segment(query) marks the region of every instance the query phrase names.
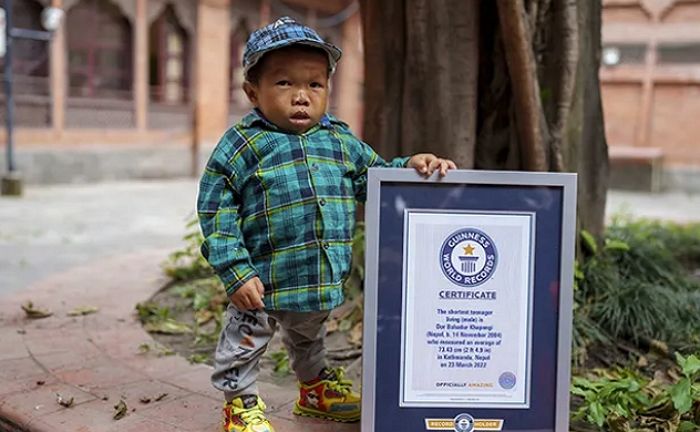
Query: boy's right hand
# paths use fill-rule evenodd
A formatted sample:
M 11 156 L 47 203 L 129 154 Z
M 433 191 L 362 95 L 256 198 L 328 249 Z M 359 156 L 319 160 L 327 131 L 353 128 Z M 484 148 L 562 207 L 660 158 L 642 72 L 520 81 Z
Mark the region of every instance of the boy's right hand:
M 250 279 L 231 295 L 229 298 L 233 304 L 239 311 L 243 311 L 259 309 L 263 309 L 264 305 L 263 301 L 264 295 L 264 286 L 257 276 Z

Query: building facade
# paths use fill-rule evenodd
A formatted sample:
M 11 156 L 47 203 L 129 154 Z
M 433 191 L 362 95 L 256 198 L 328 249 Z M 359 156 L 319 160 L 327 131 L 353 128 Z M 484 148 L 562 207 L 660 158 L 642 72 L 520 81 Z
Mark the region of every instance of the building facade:
M 250 108 L 241 87 L 243 81 L 241 59 L 245 43 L 251 31 L 283 15 L 289 15 L 316 28 L 323 37 L 341 47 L 344 57 L 333 79 L 331 109 L 357 129 L 361 125 L 362 64 L 359 5 L 349 0 L 14 0 L 14 27 L 40 30 L 40 12 L 49 5 L 65 10 L 65 21 L 50 43 L 16 39 L 13 59 L 17 153 L 20 167 L 30 181 L 62 181 L 66 179 L 48 175 L 40 160 L 46 159 L 91 173 L 72 179 L 76 181 L 100 177 L 97 170 L 109 170 L 109 165 L 139 163 L 146 157 L 146 164 L 159 165 L 158 156 L 170 152 L 164 161 L 178 165 L 175 170 L 162 165 L 142 176 L 169 176 L 196 172 L 202 158 L 225 130 Z M 99 155 L 107 156 L 114 152 L 120 153 L 120 157 L 88 166 Z M 133 172 L 114 173 L 114 177 L 128 177 L 140 174 Z M 4 93 L 0 118 L 4 130 Z
M 663 188 L 700 191 L 700 134 L 697 129 L 700 116 L 700 0 L 604 0 L 602 33 L 603 47 L 600 75 L 601 80 L 606 131 L 612 162 L 619 155 L 630 158 L 647 159 L 658 157 L 663 160 Z
M 19 167 L 31 182 L 80 181 L 113 177 L 163 177 L 196 173 L 211 146 L 228 126 L 234 123 L 249 107 L 241 87 L 243 78 L 240 60 L 249 32 L 286 14 L 316 28 L 323 37 L 341 47 L 345 55 L 333 80 L 331 109 L 361 135 L 364 72 L 359 7 L 356 0 L 15 0 L 15 27 L 40 29 L 40 13 L 46 5 L 64 8 L 65 21 L 50 43 L 24 40 L 15 41 L 16 142 Z M 664 187 L 700 190 L 700 140 L 694 126 L 700 116 L 700 0 L 603 0 L 601 80 L 606 131 L 614 167 L 617 156 L 662 159 Z M 0 109 L 0 127 L 4 128 L 5 109 Z

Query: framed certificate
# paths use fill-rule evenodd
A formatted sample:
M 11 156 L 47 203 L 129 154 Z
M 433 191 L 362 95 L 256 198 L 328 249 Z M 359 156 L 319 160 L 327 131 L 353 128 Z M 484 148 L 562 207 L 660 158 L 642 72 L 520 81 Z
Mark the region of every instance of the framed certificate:
M 393 430 L 412 431 L 441 430 L 468 432 L 473 430 L 568 431 L 568 420 L 576 184 L 576 174 L 472 171 L 457 170 L 440 179 L 425 180 L 412 170 L 370 169 L 366 218 L 367 233 L 363 375 L 362 432 Z

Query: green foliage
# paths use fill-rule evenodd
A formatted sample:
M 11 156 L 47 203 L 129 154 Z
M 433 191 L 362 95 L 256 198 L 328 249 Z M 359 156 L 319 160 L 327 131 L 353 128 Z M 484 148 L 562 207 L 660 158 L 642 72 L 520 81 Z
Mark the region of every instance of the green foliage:
M 700 349 L 700 331 L 696 320 L 700 313 L 700 283 L 689 274 L 688 269 L 700 264 L 700 225 L 685 226 L 644 221 L 627 221 L 618 219 L 607 230 L 603 248 L 598 248 L 590 235 L 582 232 L 581 236 L 584 249 L 588 251 L 588 258 L 578 263 L 575 270 L 574 359 L 578 365 L 585 359 L 588 346 L 593 343 L 609 344 L 612 339 L 618 338 L 628 340 L 636 345 L 653 340 L 664 340 L 677 350 L 692 351 Z
M 627 419 L 638 417 L 640 413 L 651 404 L 652 397 L 646 388 L 649 382 L 635 372 L 623 369 L 594 380 L 578 377 L 574 377 L 571 393 L 582 398 L 585 402 L 574 415 L 574 418 L 583 418 L 588 422 L 600 427 L 606 424 L 610 425 L 612 419 L 619 417 Z
M 211 276 L 213 271 L 200 252 L 201 245 L 204 240 L 198 225 L 198 220 L 196 217 L 187 223 L 186 227 L 188 231 L 183 238 L 185 243 L 184 247 L 170 254 L 167 260 L 163 265 L 164 270 L 167 275 L 176 281 L 182 281 Z
M 346 298 L 352 300 L 358 297 L 363 291 L 365 272 L 365 229 L 364 222 L 358 222 L 353 237 L 351 270 L 344 284 L 344 291 Z
M 683 377 L 671 387 L 670 392 L 674 407 L 681 415 L 689 412 L 694 404 L 700 404 L 700 359 L 693 354 L 686 358 L 677 352 L 676 358 L 681 370 Z
M 208 359 L 208 357 L 206 354 L 196 353 L 194 354 L 193 354 L 188 357 L 188 361 L 192 364 L 197 364 L 206 363 Z
M 642 220 L 633 220 L 622 217 L 616 217 L 610 230 L 614 236 L 625 236 L 623 232 L 619 232 L 620 228 L 625 227 L 623 231 L 634 232 L 637 237 L 649 241 L 649 247 L 659 246 L 665 249 L 665 254 L 689 270 L 695 270 L 700 264 L 700 224 L 696 223 L 688 224 Z
M 582 405 L 574 414 L 574 419 L 581 419 L 600 428 L 612 431 L 658 430 L 677 431 L 697 431 L 700 426 L 700 361 L 695 354 L 687 357 L 677 354 L 677 363 L 681 376 L 674 371 L 669 372 L 669 377 L 677 377 L 675 381 L 664 379 L 649 379 L 630 369 L 617 369 L 610 371 L 598 371 L 597 376 L 590 378 L 574 377 L 571 393 L 582 399 Z
M 179 334 L 190 333 L 192 330 L 188 325 L 177 321 L 170 317 L 171 312 L 168 307 L 162 306 L 150 301 L 139 303 L 135 306 L 139 318 L 143 325 L 145 330 L 152 333 L 171 334 Z
M 597 243 L 594 236 L 586 230 L 582 230 L 580 233 L 581 245 L 583 250 L 590 255 L 596 255 L 598 248 Z
M 162 307 L 158 304 L 154 302 L 150 301 L 139 303 L 135 306 L 139 319 L 143 323 L 164 320 L 170 318 L 170 309 L 167 307 Z
M 269 353 L 270 360 L 271 358 L 274 363 L 273 371 L 276 375 L 281 376 L 285 376 L 291 374 L 291 369 L 289 363 L 288 352 L 282 348 L 277 351 Z
M 184 282 L 182 282 L 172 289 L 174 293 L 183 298 L 191 301 L 190 306 L 194 313 L 194 344 L 198 346 L 211 344 L 216 342 L 223 324 L 224 313 L 228 300 L 223 286 L 217 277 L 212 276 L 205 278 Z M 210 330 L 205 329 L 205 325 L 213 320 L 215 324 L 214 328 Z

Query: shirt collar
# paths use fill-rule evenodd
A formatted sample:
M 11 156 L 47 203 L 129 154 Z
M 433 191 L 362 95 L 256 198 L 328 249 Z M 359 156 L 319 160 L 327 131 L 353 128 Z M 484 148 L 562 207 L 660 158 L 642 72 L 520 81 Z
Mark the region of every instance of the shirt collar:
M 279 128 L 267 119 L 264 116 L 257 108 L 255 108 L 245 115 L 241 121 L 241 125 L 246 128 L 250 128 L 257 125 L 270 130 L 277 131 L 281 130 Z M 320 120 L 318 124 L 321 128 L 332 129 L 334 124 L 338 124 L 342 125 L 343 123 L 331 114 L 325 113 Z

